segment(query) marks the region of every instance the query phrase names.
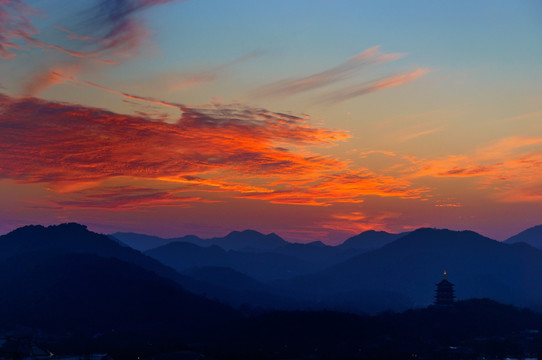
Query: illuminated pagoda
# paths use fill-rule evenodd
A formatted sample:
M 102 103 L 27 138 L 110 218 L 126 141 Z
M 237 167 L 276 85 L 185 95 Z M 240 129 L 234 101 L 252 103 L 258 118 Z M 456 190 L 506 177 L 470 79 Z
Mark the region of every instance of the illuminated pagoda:
M 437 284 L 436 283 L 435 305 L 440 306 L 448 306 L 453 304 L 455 299 L 454 290 L 454 284 L 453 284 L 447 280 L 447 274 L 445 269 L 443 275 L 443 280 Z

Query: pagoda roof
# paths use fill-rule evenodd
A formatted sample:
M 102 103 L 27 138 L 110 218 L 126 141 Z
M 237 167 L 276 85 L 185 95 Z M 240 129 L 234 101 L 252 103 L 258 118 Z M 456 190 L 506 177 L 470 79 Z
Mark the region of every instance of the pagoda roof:
M 455 285 L 446 279 L 444 279 L 442 280 L 438 283 L 435 285 L 440 286 L 453 286 Z

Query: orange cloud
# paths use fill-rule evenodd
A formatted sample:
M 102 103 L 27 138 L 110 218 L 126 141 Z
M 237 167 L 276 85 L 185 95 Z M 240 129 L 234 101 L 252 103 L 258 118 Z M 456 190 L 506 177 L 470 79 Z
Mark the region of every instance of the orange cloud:
M 72 75 L 78 73 L 81 67 L 79 63 L 74 64 L 72 63 L 67 63 L 59 64 L 61 63 L 55 65 L 55 67 L 36 74 L 29 78 L 24 87 L 24 93 L 27 95 L 32 96 L 53 85 L 66 83 L 72 79 Z
M 470 154 L 454 155 L 432 160 L 411 158 L 411 166 L 415 166 L 413 171 L 411 167 L 406 172 L 412 171 L 410 177 L 453 177 L 476 178 L 482 187 L 494 189 L 496 198 L 505 201 L 538 201 L 542 199 L 536 194 L 542 185 L 542 138 L 508 137 L 486 146 L 480 148 Z
M 327 103 L 336 103 L 384 89 L 398 86 L 415 80 L 429 73 L 429 69 L 420 68 L 411 72 L 387 77 L 382 79 L 363 83 L 335 91 L 330 94 L 323 96 L 320 100 Z
M 142 118 L 115 114 L 103 110 L 43 101 L 31 98 L 17 100 L 2 95 L 0 104 L 2 109 L 0 118 L 4 132 L 0 135 L 2 146 L 2 172 L 10 177 L 30 182 L 59 181 L 74 177 L 80 180 L 104 178 L 123 175 L 146 177 L 170 176 L 203 172 L 224 168 L 255 174 L 289 173 L 334 164 L 331 160 L 307 157 L 275 147 L 275 143 L 306 144 L 327 143 L 347 138 L 345 133 L 312 127 L 303 119 L 290 115 L 270 112 L 265 110 L 240 107 L 205 109 L 181 108 L 183 113 L 177 124 L 152 122 Z
M 321 206 L 328 206 L 334 203 L 362 203 L 366 196 L 371 196 L 409 198 L 420 198 L 426 190 L 422 188 L 413 188 L 409 182 L 389 176 L 381 176 L 366 170 L 353 170 L 345 169 L 340 172 L 333 173 L 328 168 L 328 173 L 324 173 L 310 182 L 305 182 L 300 186 L 296 186 L 296 181 L 287 177 L 281 181 L 283 186 L 279 189 L 270 192 L 245 194 L 239 197 L 264 200 L 279 204 L 291 204 Z
M 368 214 L 357 212 L 347 213 L 333 214 L 330 219 L 319 224 L 319 227 L 326 229 L 354 234 L 358 234 L 362 232 L 370 230 L 385 231 L 391 231 L 388 227 L 388 223 L 390 219 L 395 219 L 401 217 L 402 213 L 386 212 L 374 214 Z
M 419 137 L 422 136 L 435 133 L 443 130 L 445 126 L 441 126 L 439 127 L 420 131 L 405 135 L 404 135 L 399 139 L 402 141 L 406 141 L 414 139 Z
M 114 202 L 126 206 L 152 198 L 154 203 L 177 203 L 181 200 L 174 194 L 191 189 L 204 192 L 217 191 L 235 193 L 237 197 L 266 200 L 270 202 L 324 206 L 337 202 L 361 203 L 364 196 L 392 196 L 404 198 L 417 198 L 424 190 L 414 188 L 406 181 L 378 175 L 365 170 L 352 170 L 340 160 L 307 152 L 306 146 L 329 144 L 349 138 L 345 133 L 312 126 L 306 118 L 238 105 L 214 105 L 195 108 L 180 105 L 181 116 L 175 124 L 152 121 L 141 117 L 117 114 L 99 109 L 45 101 L 32 98 L 16 98 L 0 95 L 0 177 L 27 183 L 50 183 L 53 189 L 73 189 L 74 202 L 63 202 L 64 206 L 74 206 L 92 201 L 100 202 L 105 197 L 88 193 L 95 182 L 99 188 L 100 181 L 122 177 L 155 180 L 180 185 L 175 193 L 158 190 L 146 194 L 128 187 L 132 195 L 116 198 Z M 70 186 L 70 183 L 83 183 L 83 186 Z M 301 181 L 295 182 L 300 174 L 304 175 Z
M 367 218 L 367 215 L 363 213 L 359 212 L 351 212 L 353 213 L 343 214 L 336 214 L 332 215 L 333 218 L 341 220 L 356 221 L 358 221 L 363 220 Z

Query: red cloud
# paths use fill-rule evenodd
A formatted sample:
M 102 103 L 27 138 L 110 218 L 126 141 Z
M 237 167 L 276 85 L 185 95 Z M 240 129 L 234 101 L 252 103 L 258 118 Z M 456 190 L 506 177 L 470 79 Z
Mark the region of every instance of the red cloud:
M 303 119 L 290 115 L 243 107 L 200 109 L 182 108 L 183 114 L 176 125 L 152 121 L 137 117 L 112 113 L 104 110 L 44 101 L 32 98 L 16 99 L 5 96 L 0 96 L 0 123 L 3 130 L 0 136 L 1 176 L 28 182 L 48 182 L 78 180 L 94 180 L 123 175 L 146 178 L 169 177 L 206 172 L 214 170 L 234 170 L 241 173 L 256 175 L 316 170 L 323 166 L 333 166 L 337 161 L 316 157 L 307 156 L 275 148 L 275 143 L 314 144 L 336 141 L 347 137 L 344 133 L 312 127 Z
M 176 191 L 159 190 L 144 192 L 130 188 L 130 195 L 111 196 L 112 200 L 119 207 L 146 202 L 151 197 L 154 203 L 179 203 L 178 193 L 189 188 L 204 192 L 222 191 L 236 193 L 240 196 L 271 201 L 275 203 L 289 203 L 313 205 L 327 205 L 337 202 L 361 202 L 366 195 L 409 197 L 419 197 L 423 190 L 411 188 L 408 182 L 363 171 L 348 169 L 347 165 L 339 160 L 307 152 L 304 146 L 331 143 L 348 138 L 345 133 L 312 126 L 305 119 L 292 115 L 238 105 L 201 107 L 197 109 L 180 105 L 182 115 L 176 124 L 150 121 L 141 117 L 117 114 L 100 109 L 50 102 L 33 98 L 16 99 L 0 94 L 0 177 L 14 179 L 20 182 L 34 182 L 51 183 L 80 193 L 72 200 L 63 202 L 62 206 L 77 206 L 91 202 L 102 203 L 106 197 L 99 195 L 108 192 L 93 190 L 89 193 L 69 183 L 92 183 L 123 176 L 181 185 Z

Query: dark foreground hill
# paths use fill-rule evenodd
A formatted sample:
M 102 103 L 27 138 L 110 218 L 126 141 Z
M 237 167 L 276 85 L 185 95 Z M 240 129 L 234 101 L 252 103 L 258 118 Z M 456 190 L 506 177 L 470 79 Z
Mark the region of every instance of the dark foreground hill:
M 187 331 L 230 319 L 237 314 L 230 308 L 189 292 L 178 283 L 194 281 L 130 248 L 123 247 L 105 236 L 88 231 L 84 226 L 76 224 L 64 224 L 56 226 L 27 226 L 0 237 L 0 328 L 22 326 L 56 332 L 91 333 L 115 329 L 145 332 L 166 330 Z
M 5 235 L 0 236 L 0 262 L 21 254 L 36 252 L 41 253 L 43 257 L 56 256 L 62 254 L 72 253 L 91 254 L 103 257 L 109 257 L 132 263 L 152 272 L 180 283 L 188 280 L 170 268 L 157 261 L 142 254 L 138 251 L 122 245 L 106 236 L 89 231 L 86 226 L 75 223 L 68 223 L 46 227 L 39 225 L 30 225 L 19 228 Z
M 513 357 L 520 358 L 541 354 L 542 346 L 540 331 L 542 327 L 542 315 L 510 306 L 503 305 L 489 300 L 471 300 L 460 302 L 449 308 L 432 307 L 398 313 L 386 313 L 374 316 L 358 316 L 350 314 L 329 312 L 276 312 L 245 320 L 232 330 L 212 342 L 212 347 L 219 358 L 254 359 L 288 359 L 293 358 L 316 359 L 468 359 Z M 239 344 L 243 344 L 241 352 Z
M 179 273 L 172 268 L 156 260 L 118 242 L 107 236 L 89 231 L 86 226 L 74 223 L 52 226 L 28 226 L 22 227 L 0 237 L 0 269 L 3 261 L 8 263 L 4 267 L 10 270 L 5 272 L 0 271 L 0 283 L 5 276 L 10 276 L 20 268 L 22 271 L 33 265 L 35 261 L 39 261 L 64 254 L 87 254 L 107 258 L 114 258 L 140 267 L 175 282 L 188 291 L 222 301 L 236 307 L 243 306 L 270 308 L 275 305 L 280 308 L 290 309 L 293 305 L 291 300 L 279 294 L 274 294 L 262 289 L 247 291 L 241 288 L 215 282 L 196 279 Z M 187 269 L 191 267 L 204 265 L 188 256 L 184 267 L 182 258 L 172 264 L 178 268 Z M 14 256 L 21 256 L 28 253 L 40 253 L 32 259 L 22 257 L 16 261 L 12 260 Z M 197 248 L 201 248 L 192 244 L 185 244 Z M 225 251 L 217 247 L 221 252 Z
M 144 340 L 137 332 L 120 334 L 112 333 L 96 337 L 73 337 L 52 339 L 44 343 L 57 354 L 95 352 L 106 352 L 118 359 L 186 358 L 173 355 L 181 351 L 191 355 L 190 359 L 206 358 L 243 360 L 300 359 L 367 359 L 478 359 L 533 358 L 542 354 L 542 315 L 485 299 L 462 301 L 445 308 L 431 307 L 398 313 L 385 313 L 373 316 L 364 316 L 329 311 L 313 312 L 271 312 L 255 316 L 249 316 L 232 323 L 212 326 L 203 332 L 194 332 L 187 337 L 171 334 Z
M 81 333 L 90 335 L 113 330 L 121 332 L 127 331 L 145 334 L 158 333 L 182 333 L 209 328 L 223 322 L 232 320 L 236 315 L 232 309 L 188 292 L 175 283 L 133 264 L 127 263 L 117 259 L 85 254 L 64 254 L 43 260 L 36 254 L 19 255 L 14 260 L 25 266 L 8 278 L 4 275 L 0 295 L 0 328 L 12 328 L 23 326 L 61 334 L 70 333 Z

